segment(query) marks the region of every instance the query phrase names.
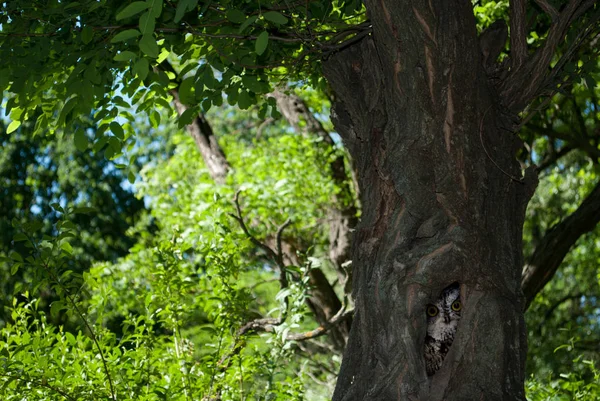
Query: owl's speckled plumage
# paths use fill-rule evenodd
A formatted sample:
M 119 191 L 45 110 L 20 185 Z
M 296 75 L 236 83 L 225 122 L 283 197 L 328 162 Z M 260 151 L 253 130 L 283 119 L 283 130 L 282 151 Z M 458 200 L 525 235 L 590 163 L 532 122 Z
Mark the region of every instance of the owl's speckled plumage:
M 427 374 L 430 376 L 439 370 L 446 355 L 453 341 L 461 315 L 462 305 L 460 301 L 460 287 L 458 283 L 454 283 L 443 290 L 439 298 L 435 303 L 427 305 L 427 334 L 425 338 L 425 357 Z M 432 306 L 437 308 L 437 314 L 431 317 L 429 311 L 433 312 Z

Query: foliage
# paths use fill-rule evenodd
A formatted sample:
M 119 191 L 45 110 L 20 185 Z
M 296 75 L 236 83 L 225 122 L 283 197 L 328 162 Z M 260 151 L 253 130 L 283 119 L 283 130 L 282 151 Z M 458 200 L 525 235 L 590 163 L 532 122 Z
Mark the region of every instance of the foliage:
M 339 41 L 361 32 L 354 26 L 365 18 L 362 3 L 356 0 L 319 1 L 309 3 L 293 2 L 282 8 L 278 1 L 246 1 L 242 3 L 183 0 L 176 3 L 153 0 L 122 3 L 114 0 L 75 2 L 15 1 L 5 6 L 0 16 L 2 26 L 0 58 L 0 92 L 8 91 L 6 110 L 12 120 L 10 132 L 26 121 L 35 120 L 35 133 L 39 134 L 43 129 L 70 126 L 91 113 L 99 128 L 94 137 L 89 140 L 96 150 L 109 144 L 105 151 L 109 159 L 134 142 L 133 117 L 128 110 L 133 106 L 151 116 L 157 105 L 170 109 L 167 99 L 169 82 L 180 79 L 179 95 L 183 103 L 192 107 L 182 116 L 181 124 L 190 122 L 194 114 L 222 104 L 224 96 L 229 104 L 245 109 L 257 103 L 261 95 L 271 91 L 271 81 L 279 82 L 278 75 L 293 73 L 301 79 L 309 79 L 317 87 L 324 87 L 316 54 L 326 50 L 333 51 Z M 182 68 L 178 78 L 172 72 L 150 67 L 162 64 L 171 53 Z M 269 108 L 265 102 L 260 109 L 263 117 Z M 88 141 L 75 131 L 82 146 Z
M 78 219 L 78 209 L 61 209 L 60 218 L 53 228 L 53 236 L 37 237 L 23 226 L 28 251 L 11 254 L 11 267 L 18 266 L 19 270 L 33 272 L 63 297 L 52 304 L 52 314 L 68 313 L 80 326 L 71 332 L 49 323 L 50 315 L 40 309 L 35 291 L 14 299 L 11 322 L 3 329 L 4 377 L 2 399 L 18 399 L 26 387 L 28 399 L 44 399 L 62 393 L 73 399 L 111 398 L 114 393 L 121 399 L 209 399 L 218 396 L 224 399 L 301 399 L 306 391 L 313 400 L 326 395 L 308 377 L 331 380 L 340 358 L 332 358 L 318 341 L 302 352 L 296 342 L 287 339 L 288 335 L 314 329 L 316 324 L 306 309 L 305 299 L 309 291 L 307 269 L 321 266 L 325 239 L 323 216 L 336 189 L 326 173 L 326 164 L 335 152 L 325 152 L 312 139 L 291 134 L 263 136 L 251 142 L 237 142 L 235 133 L 221 136 L 233 170 L 226 185 L 215 185 L 198 159 L 197 149 L 189 136 L 163 128 L 167 137 L 155 136 L 155 141 L 174 144 L 173 156 L 146 165 L 136 186 L 138 196 L 147 199 L 156 231 L 139 236 L 138 243 L 119 261 L 98 263 L 81 276 L 69 269 L 79 260 L 69 244 L 74 241 L 72 221 Z M 286 289 L 279 289 L 277 266 L 253 245 L 232 216 L 236 211 L 231 199 L 239 189 L 243 216 L 255 237 L 265 242 L 288 217 L 293 223 L 284 231 L 284 237 L 304 239 L 298 249 L 312 249 L 311 254 L 299 255 L 303 266 L 287 265 L 288 274 L 297 276 Z M 241 326 L 261 316 L 285 316 L 285 321 L 262 335 L 238 335 Z M 39 340 L 15 341 L 24 332 Z M 49 356 L 42 362 L 30 363 L 41 352 Z M 137 158 L 144 158 L 143 149 L 138 149 Z M 94 375 L 87 375 L 88 369 L 94 369 Z
M 330 132 L 328 89 L 320 73 L 320 60 L 368 32 L 364 7 L 356 0 L 296 2 L 262 1 L 39 1 L 10 0 L 0 10 L 0 88 L 9 125 L 0 127 L 0 173 L 3 217 L 0 221 L 0 272 L 6 309 L 0 312 L 0 399 L 53 399 L 210 400 L 316 400 L 329 398 L 340 360 L 320 338 L 305 342 L 291 339 L 294 334 L 306 333 L 318 326 L 305 301 L 312 291 L 307 278 L 311 268 L 321 267 L 330 278 L 336 276 L 327 259 L 327 214 L 340 188 L 327 171 L 329 163 L 344 150 L 324 145 L 319 139 L 294 135 L 265 95 L 282 82 L 296 88 Z M 525 255 L 531 254 L 544 234 L 578 206 L 598 180 L 598 73 L 597 49 L 590 47 L 564 69 L 569 73 L 547 108 L 542 98 L 522 116 L 528 121 L 520 134 L 527 147 L 519 156 L 524 165 L 541 164 L 541 184 L 529 207 L 524 235 Z M 579 240 L 553 281 L 538 296 L 526 314 L 529 329 L 528 394 L 529 400 L 598 399 L 598 372 L 592 360 L 598 360 L 600 275 L 597 268 L 600 246 L 597 230 Z M 208 116 L 232 168 L 224 185 L 214 185 L 191 139 L 178 130 L 201 112 Z M 508 1 L 473 1 L 479 32 L 498 19 L 507 19 Z M 277 233 L 290 218 L 281 236 L 297 257 L 282 268 L 248 236 L 276 250 Z M 535 48 L 552 20 L 534 5 L 528 19 L 533 23 L 528 45 Z M 282 320 L 258 331 L 242 331 L 247 324 L 263 317 Z M 176 122 L 170 102 L 174 87 L 186 109 Z M 280 288 L 280 273 L 293 279 L 287 288 Z M 239 190 L 240 217 L 232 202 Z M 236 216 L 247 223 L 250 233 L 244 233 Z M 136 200 L 129 191 L 136 180 Z M 144 201 L 152 208 L 144 216 Z M 338 281 L 334 289 L 345 296 Z
M 598 161 L 600 156 L 598 139 L 594 135 L 600 125 L 597 100 L 600 87 L 589 88 L 584 76 L 568 92 L 557 94 L 552 102 L 555 106 L 546 109 L 542 112 L 534 112 L 530 121 L 523 130 L 523 136 L 528 146 L 529 152 L 523 152 L 524 163 L 535 163 L 541 167 L 540 184 L 528 207 L 526 223 L 524 229 L 524 243 L 525 255 L 531 255 L 543 236 L 565 217 L 574 212 L 599 181 Z M 600 252 L 597 229 L 581 237 L 566 257 L 555 277 L 538 295 L 526 314 L 529 333 L 528 371 L 543 376 L 565 372 L 566 367 L 574 366 L 572 354 L 554 351 L 563 344 L 572 344 L 572 352 L 589 360 L 599 360 L 600 356 L 596 345 L 600 337 L 598 306 L 598 295 L 600 291 L 600 277 L 597 269 Z
M 7 250 L 13 248 L 12 242 L 15 237 L 14 250 L 24 251 L 21 227 L 28 224 L 30 233 L 38 238 L 53 234 L 53 224 L 57 222 L 61 215 L 55 205 L 75 207 L 89 212 L 76 215 L 72 222 L 78 234 L 71 242 L 72 251 L 77 257 L 77 262 L 69 266 L 74 272 L 81 273 L 89 268 L 95 260 L 114 260 L 124 255 L 135 242 L 135 238 L 126 236 L 125 232 L 132 226 L 143 220 L 144 202 L 134 197 L 130 187 L 121 184 L 127 179 L 115 162 L 105 160 L 103 156 L 89 151 L 79 151 L 71 139 L 61 132 L 53 139 L 46 137 L 32 138 L 32 126 L 28 122 L 10 135 L 5 134 L 5 126 L 0 122 L 0 180 L 3 184 L 0 199 L 3 218 L 0 222 L 0 256 L 7 254 Z M 36 276 L 23 270 L 11 275 L 10 266 L 0 262 L 0 280 L 4 304 L 10 304 L 13 294 L 27 290 L 31 291 L 37 280 Z M 44 310 L 52 299 L 52 295 L 48 293 L 40 296 L 39 305 Z M 3 309 L 0 313 L 0 321 L 6 321 Z M 95 127 L 88 127 L 89 132 L 94 132 Z
M 573 361 L 578 367 L 577 372 L 561 373 L 559 378 L 554 380 L 548 379 L 544 383 L 538 379 L 532 378 L 527 384 L 527 399 L 530 401 L 560 401 L 575 400 L 590 401 L 597 400 L 600 396 L 600 374 L 593 361 L 583 359 L 580 356 Z

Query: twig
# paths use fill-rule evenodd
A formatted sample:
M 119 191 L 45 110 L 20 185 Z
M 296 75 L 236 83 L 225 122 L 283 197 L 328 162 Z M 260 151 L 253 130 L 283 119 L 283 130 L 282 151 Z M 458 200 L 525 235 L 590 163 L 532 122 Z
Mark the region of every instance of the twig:
M 41 265 L 42 267 L 53 281 L 62 288 L 65 293 L 68 300 L 74 308 L 76 313 L 81 319 L 88 330 L 93 341 L 97 348 L 101 358 L 106 376 L 108 380 L 111 393 L 111 398 L 116 401 L 116 395 L 107 362 L 94 331 L 72 297 L 68 289 L 51 270 L 47 262 L 40 257 Z M 34 249 L 41 256 L 41 254 L 37 245 L 33 240 L 34 239 L 28 237 L 29 242 L 33 245 Z
M 538 107 L 529 113 L 528 114 L 521 122 L 516 129 L 516 131 L 518 131 L 526 124 L 531 120 L 536 113 L 543 110 L 548 104 L 552 99 L 554 95 L 554 93 L 552 93 L 548 95 L 548 96 Z
M 228 214 L 233 218 L 239 223 L 243 231 L 253 244 L 260 248 L 264 250 L 267 254 L 277 265 L 281 273 L 283 273 L 285 268 L 283 260 L 279 255 L 280 248 L 277 253 L 271 248 L 267 245 L 257 239 L 250 233 L 248 228 L 245 223 L 242 215 L 241 208 L 239 202 L 239 195 L 242 190 L 238 190 L 235 194 L 234 199 L 234 204 L 236 208 L 237 215 Z M 278 229 L 278 236 L 281 235 L 282 229 L 289 225 L 289 219 Z M 279 248 L 281 243 L 278 243 Z
M 12 375 L 2 374 L 1 376 L 7 378 L 24 382 L 30 382 L 41 387 L 47 388 L 55 392 L 60 395 L 64 398 L 70 401 L 78 401 L 75 397 L 47 383 L 42 380 L 35 380 L 31 378 L 28 379 L 17 376 Z

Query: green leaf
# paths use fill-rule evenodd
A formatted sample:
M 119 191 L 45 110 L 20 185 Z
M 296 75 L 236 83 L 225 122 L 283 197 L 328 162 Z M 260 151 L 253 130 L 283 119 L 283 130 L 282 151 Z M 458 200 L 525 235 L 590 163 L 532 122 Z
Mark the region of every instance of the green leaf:
M 243 23 L 241 25 L 238 32 L 241 33 L 248 27 L 255 22 L 258 18 L 258 16 L 254 15 L 252 16 L 251 16 Z
M 76 105 L 79 100 L 77 96 L 71 98 L 66 102 L 61 111 L 58 120 L 58 124 L 59 126 L 64 124 L 66 120 L 67 115 L 71 112 Z
M 136 54 L 130 51 L 121 51 L 121 52 L 116 55 L 115 55 L 113 59 L 116 61 L 128 61 L 136 58 L 137 57 Z
M 143 53 L 152 58 L 158 57 L 159 53 L 159 48 L 153 36 L 151 34 L 147 35 L 144 35 L 139 42 L 139 46 Z
M 195 8 L 198 4 L 198 0 L 179 0 L 176 10 L 176 14 L 174 20 L 174 22 L 178 23 L 183 17 L 186 12 L 191 10 Z
M 128 174 L 128 180 L 130 184 L 134 184 L 135 182 L 135 174 L 134 176 L 133 172 L 129 171 Z
M 121 140 L 123 140 L 125 135 L 123 129 L 120 124 L 114 121 L 110 123 L 110 129 L 113 134 L 118 138 Z
M 268 31 L 264 31 L 260 34 L 259 34 L 256 40 L 255 47 L 255 51 L 259 56 L 263 54 L 267 47 L 268 43 Z
M 149 6 L 148 2 L 137 1 L 130 4 L 126 7 L 120 12 L 116 16 L 116 20 L 118 21 L 135 15 L 148 8 Z
M 107 146 L 104 152 L 104 155 L 105 159 L 110 160 L 112 159 L 116 152 L 115 151 L 112 146 Z
M 18 253 L 14 251 L 11 251 L 9 255 L 10 258 L 15 261 L 22 262 L 23 260 L 22 256 Z
M 287 18 L 280 13 L 276 11 L 269 11 L 262 14 L 265 19 L 276 24 L 282 25 L 287 23 L 288 22 L 288 18 Z
M 82 29 L 81 34 L 81 39 L 84 44 L 87 44 L 91 42 L 93 38 L 93 29 L 91 26 L 87 25 Z
M 241 109 L 245 110 L 247 109 L 254 103 L 248 91 L 244 90 L 242 90 L 239 95 L 238 100 L 238 105 Z
M 160 124 L 161 119 L 160 114 L 156 110 L 152 110 L 150 113 L 150 120 L 152 127 L 156 129 Z
M 80 129 L 77 129 L 74 136 L 74 140 L 77 151 L 78 150 L 82 152 L 86 150 L 88 146 L 88 140 L 83 129 L 79 128 Z
M 179 87 L 179 93 L 180 99 L 183 104 L 190 105 L 195 103 L 194 90 L 194 85 L 195 77 L 188 77 L 182 81 Z
M 21 123 L 21 121 L 15 120 L 8 125 L 7 132 L 7 134 L 10 134 L 15 131 L 20 127 Z
M 15 275 L 20 267 L 21 265 L 21 263 L 14 263 L 15 264 L 12 264 L 10 273 L 12 274 L 10 275 Z
M 186 125 L 191 124 L 191 123 L 197 115 L 198 114 L 197 110 L 193 109 L 194 108 L 189 108 L 184 111 L 179 118 L 178 123 L 178 128 L 182 128 Z
M 116 43 L 128 40 L 129 39 L 140 36 L 142 34 L 136 29 L 130 29 L 120 32 L 112 38 L 111 43 Z
M 14 235 L 13 240 L 15 242 L 20 242 L 28 240 L 27 236 L 23 233 L 18 233 Z
M 67 242 L 63 242 L 62 244 L 61 242 L 60 248 L 66 252 L 67 253 L 71 255 L 73 253 L 73 249 L 71 245 Z
M 226 12 L 226 16 L 228 20 L 234 23 L 239 24 L 244 23 L 246 19 L 246 18 L 245 14 L 241 11 L 236 9 L 231 9 Z
M 51 306 L 50 310 L 51 316 L 55 317 L 55 318 L 59 316 L 61 310 L 64 309 L 64 303 L 61 301 L 56 301 L 52 303 Z
M 155 28 L 155 19 L 151 14 L 149 11 L 141 15 L 139 22 L 139 26 L 141 33 L 145 35 L 153 33 Z
M 246 88 L 256 93 L 261 93 L 262 91 L 262 86 L 257 77 L 253 75 L 246 75 L 242 76 L 242 82 Z
M 211 99 L 207 98 L 203 100 L 201 104 L 203 110 L 205 114 L 206 113 L 209 111 L 212 105 Z
M 163 0 L 152 0 L 152 4 L 150 9 L 151 15 L 155 18 L 157 18 L 161 16 L 163 5 Z
M 145 80 L 149 72 L 149 64 L 148 60 L 144 58 L 139 58 L 141 59 L 137 60 L 133 67 L 133 72 L 136 76 L 142 80 Z

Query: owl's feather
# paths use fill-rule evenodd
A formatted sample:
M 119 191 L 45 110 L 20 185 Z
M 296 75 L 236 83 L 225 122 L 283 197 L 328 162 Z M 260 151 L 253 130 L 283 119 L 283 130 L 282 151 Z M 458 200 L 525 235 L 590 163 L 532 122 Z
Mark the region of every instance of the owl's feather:
M 430 376 L 440 369 L 443 361 L 453 341 L 461 314 L 461 310 L 456 311 L 452 308 L 452 304 L 456 301 L 460 301 L 460 290 L 459 285 L 455 283 L 443 290 L 440 296 L 436 302 L 428 306 L 435 306 L 438 311 L 436 316 L 427 316 L 427 334 L 425 338 L 425 358 L 427 374 Z

